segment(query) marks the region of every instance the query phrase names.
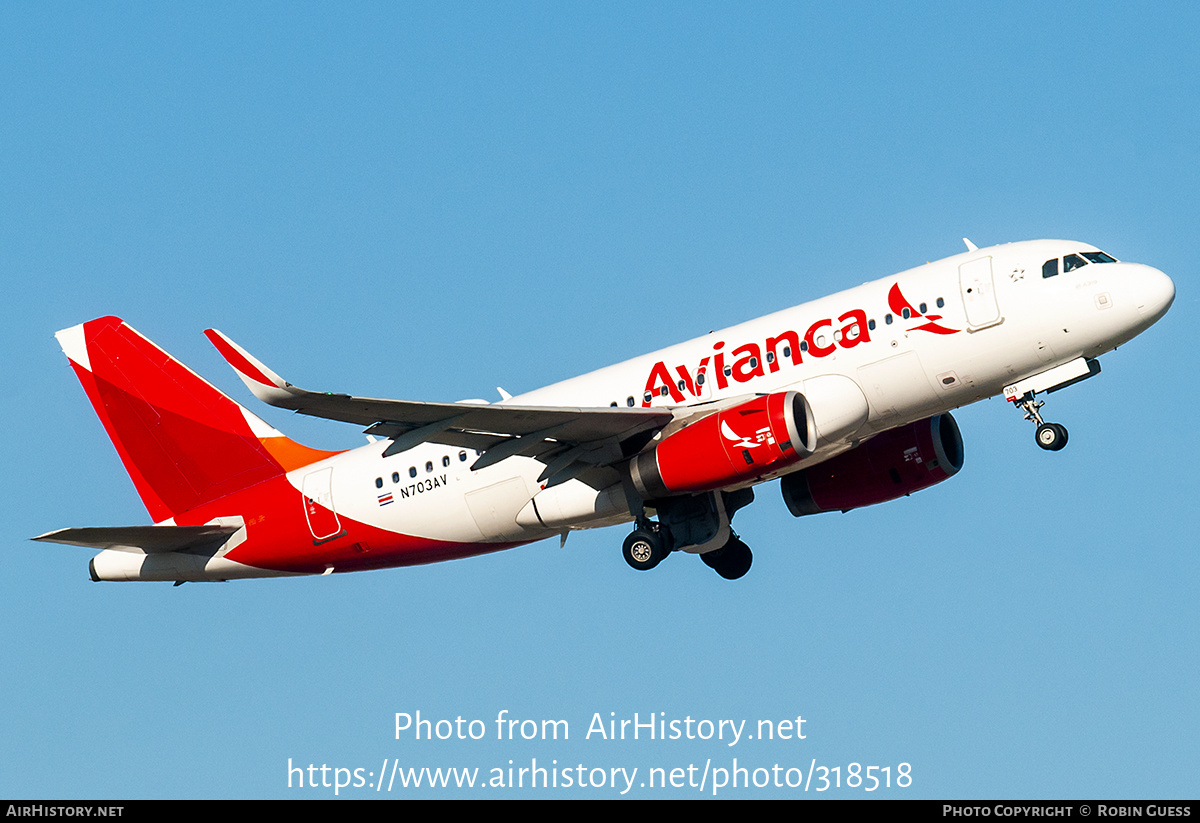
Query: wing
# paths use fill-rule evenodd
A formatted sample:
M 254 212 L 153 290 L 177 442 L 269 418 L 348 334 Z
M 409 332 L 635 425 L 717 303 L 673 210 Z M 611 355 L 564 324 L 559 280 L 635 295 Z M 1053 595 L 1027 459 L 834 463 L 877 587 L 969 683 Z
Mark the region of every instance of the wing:
M 368 398 L 300 389 L 286 381 L 219 331 L 208 329 L 205 334 L 255 396 L 266 403 L 303 414 L 366 426 L 366 433 L 391 439 L 383 455 L 390 456 L 427 441 L 484 452 L 471 467 L 478 470 L 515 455 L 537 457 L 548 464 L 540 479 L 548 485 L 564 482 L 590 466 L 608 466 L 637 454 L 653 435 L 676 419 L 672 410 L 635 408 L 586 408 L 527 406 L 505 404 L 439 403 Z

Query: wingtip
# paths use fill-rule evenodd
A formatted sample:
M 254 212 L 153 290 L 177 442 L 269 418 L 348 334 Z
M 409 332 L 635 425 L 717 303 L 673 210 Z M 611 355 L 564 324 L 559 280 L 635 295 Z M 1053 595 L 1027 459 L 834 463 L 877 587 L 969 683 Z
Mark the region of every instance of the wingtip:
M 212 328 L 204 330 L 204 334 L 234 370 L 253 391 L 255 383 L 268 388 L 283 389 L 288 385 L 282 378 L 220 331 Z
M 271 405 L 280 405 L 291 398 L 295 390 L 280 376 L 217 329 L 206 329 L 204 334 L 228 363 L 243 382 L 258 399 Z

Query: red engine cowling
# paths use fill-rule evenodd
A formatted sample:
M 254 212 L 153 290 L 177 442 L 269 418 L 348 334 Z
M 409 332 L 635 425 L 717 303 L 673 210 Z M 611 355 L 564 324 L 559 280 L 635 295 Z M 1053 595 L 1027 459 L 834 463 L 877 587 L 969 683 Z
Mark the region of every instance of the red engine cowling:
M 786 505 L 795 517 L 835 510 L 845 511 L 894 499 L 931 486 L 957 473 L 963 464 L 963 444 L 958 427 L 951 415 L 947 413 L 882 433 L 852 450 L 817 465 L 781 478 L 781 488 Z
M 667 437 L 652 450 L 637 455 L 629 464 L 635 488 L 647 499 L 659 499 L 678 494 L 710 491 L 782 469 L 808 456 L 815 447 L 816 431 L 811 410 L 803 395 L 789 391 L 754 398 L 741 404 L 706 416 Z

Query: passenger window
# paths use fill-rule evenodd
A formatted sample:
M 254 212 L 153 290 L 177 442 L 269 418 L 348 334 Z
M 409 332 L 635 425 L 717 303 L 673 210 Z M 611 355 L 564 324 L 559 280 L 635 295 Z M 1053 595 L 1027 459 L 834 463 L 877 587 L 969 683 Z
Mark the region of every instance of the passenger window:
M 383 486 L 383 481 L 382 477 L 376 477 L 375 482 L 376 488 L 382 488 Z
M 432 461 L 427 461 L 426 465 L 426 469 L 427 473 L 431 473 L 433 470 L 434 466 Z
M 1077 255 L 1073 254 L 1063 257 L 1063 272 L 1066 273 L 1082 267 L 1082 266 L 1087 265 L 1086 261 Z
M 459 454 L 459 458 L 460 462 L 465 462 L 467 459 L 467 453 L 464 451 L 460 451 Z
M 399 472 L 393 472 L 392 477 L 392 481 L 395 485 L 400 482 L 400 477 Z
M 706 377 L 704 372 L 699 372 L 696 377 L 696 382 L 698 386 L 704 386 Z
M 415 466 L 411 467 L 410 466 L 409 473 L 410 477 L 414 478 L 417 477 L 417 470 Z
M 628 396 L 625 404 L 629 407 L 633 407 L 635 404 L 635 400 L 633 396 Z
M 1058 258 L 1053 258 L 1045 262 L 1043 266 L 1042 273 L 1043 278 L 1048 278 L 1057 276 L 1058 272 Z
M 448 467 L 450 464 L 450 458 L 448 455 L 443 457 L 442 463 L 443 467 Z
M 939 308 L 943 308 L 945 304 L 945 302 L 943 298 L 939 297 L 936 302 L 937 307 Z

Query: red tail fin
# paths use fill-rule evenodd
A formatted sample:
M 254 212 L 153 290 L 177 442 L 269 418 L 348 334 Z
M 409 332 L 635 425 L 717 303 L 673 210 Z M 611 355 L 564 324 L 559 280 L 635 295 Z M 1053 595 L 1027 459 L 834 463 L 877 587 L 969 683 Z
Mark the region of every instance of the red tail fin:
M 183 365 L 118 318 L 104 317 L 58 332 L 57 336 L 152 518 L 157 522 L 336 453 L 317 451 L 292 442 Z

